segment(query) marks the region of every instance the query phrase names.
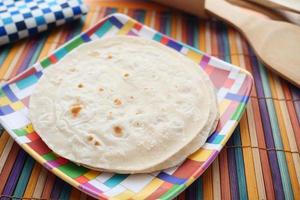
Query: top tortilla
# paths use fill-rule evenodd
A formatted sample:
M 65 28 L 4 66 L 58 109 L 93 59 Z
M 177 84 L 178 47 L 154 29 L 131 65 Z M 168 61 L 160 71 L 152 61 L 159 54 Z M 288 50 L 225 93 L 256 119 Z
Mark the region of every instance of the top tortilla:
M 44 74 L 39 81 L 30 100 L 30 118 L 35 129 L 45 143 L 56 153 L 77 163 L 94 168 L 121 173 L 136 173 L 163 169 L 157 166 L 167 167 L 162 164 L 181 151 L 196 138 L 211 120 L 209 117 L 212 105 L 211 92 L 212 88 L 203 79 L 206 75 L 195 63 L 171 49 L 153 41 L 141 38 L 123 36 L 102 39 L 80 46 L 67 55 L 58 63 L 46 69 Z M 208 134 L 204 134 L 202 141 L 206 141 Z

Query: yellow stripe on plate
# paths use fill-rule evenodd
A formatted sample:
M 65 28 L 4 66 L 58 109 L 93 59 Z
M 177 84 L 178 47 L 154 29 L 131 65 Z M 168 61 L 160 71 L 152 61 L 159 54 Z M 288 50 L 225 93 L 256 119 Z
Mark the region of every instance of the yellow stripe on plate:
M 113 197 L 112 199 L 117 199 L 115 200 L 120 199 L 128 199 L 132 197 L 135 193 L 133 193 L 133 192 L 129 190 L 126 190 L 121 193 Z
M 188 57 L 197 63 L 201 63 L 200 62 L 202 58 L 202 54 L 201 56 L 200 54 L 195 52 L 191 50 L 190 49 L 187 53 L 187 57 Z
M 209 157 L 212 154 L 213 150 L 201 149 L 201 151 L 198 151 L 190 156 L 188 157 L 191 159 L 195 161 L 202 162 L 206 161 Z
M 134 25 L 135 24 L 133 20 L 128 20 L 126 24 L 119 30 L 118 35 L 125 35 L 131 30 Z
M 136 196 L 132 197 L 134 199 L 144 199 L 150 195 L 151 194 L 164 183 L 163 181 L 157 178 L 155 178 L 140 191 L 139 192 Z
M 90 180 L 94 179 L 95 178 L 102 173 L 97 171 L 91 170 L 90 170 L 85 174 L 83 175 Z
M 0 98 L 0 105 L 3 105 L 1 106 L 6 105 L 7 105 L 11 103 L 11 101 L 6 97 L 8 96 L 4 96 Z
M 24 108 L 24 104 L 22 102 L 18 101 L 16 102 L 15 102 L 9 105 L 13 108 L 14 111 L 16 111 L 20 110 Z
M 225 112 L 229 105 L 230 105 L 231 101 L 226 99 L 223 99 L 219 104 L 219 110 L 220 116 L 222 116 L 224 112 Z

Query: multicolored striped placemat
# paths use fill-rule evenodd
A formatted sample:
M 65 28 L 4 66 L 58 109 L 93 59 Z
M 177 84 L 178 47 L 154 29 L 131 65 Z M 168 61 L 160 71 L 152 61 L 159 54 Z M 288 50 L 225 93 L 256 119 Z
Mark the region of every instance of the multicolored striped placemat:
M 203 51 L 251 71 L 255 80 L 255 84 L 247 110 L 234 134 L 223 151 L 210 168 L 206 171 L 204 175 L 179 196 L 178 199 L 218 199 L 222 198 L 247 199 L 274 199 L 275 195 L 279 199 L 300 199 L 300 157 L 299 153 L 300 145 L 300 90 L 287 83 L 268 71 L 257 60 L 253 52 L 242 37 L 233 29 L 220 22 L 199 20 L 176 11 L 172 11 L 167 8 L 146 2 L 102 1 L 90 0 L 86 2 L 91 5 L 89 14 L 80 22 L 74 23 L 47 34 L 28 39 L 10 46 L 0 48 L 0 77 L 4 80 L 11 78 L 48 54 L 69 39 L 94 24 L 105 15 L 115 12 L 121 12 L 131 16 L 141 22 Z M 3 132 L 0 138 L 0 190 L 2 195 L 21 197 L 31 197 L 49 199 L 82 199 L 91 198 L 73 188 L 50 173 L 28 155 L 9 137 L 7 133 Z

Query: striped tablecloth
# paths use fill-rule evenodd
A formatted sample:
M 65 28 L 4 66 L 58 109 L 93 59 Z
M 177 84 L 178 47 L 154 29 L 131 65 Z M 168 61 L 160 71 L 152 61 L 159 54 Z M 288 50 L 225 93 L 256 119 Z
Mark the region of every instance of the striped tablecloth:
M 71 38 L 94 24 L 105 15 L 115 12 L 124 13 L 176 39 L 193 46 L 203 51 L 248 70 L 253 74 L 255 83 L 247 109 L 238 127 L 224 149 L 211 166 L 200 178 L 185 191 L 176 198 L 181 199 L 276 199 L 300 199 L 300 129 L 299 125 L 300 117 L 300 90 L 272 73 L 261 64 L 243 37 L 234 29 L 216 20 L 205 21 L 149 2 L 86 0 L 90 7 L 90 12 L 84 19 L 33 38 L 21 41 L 12 45 L 0 47 L 0 77 L 2 82 L 21 72 Z M 7 196 L 52 199 L 92 199 L 69 185 L 49 172 L 36 162 L 15 143 L 3 129 L 0 138 L 0 191 L 2 197 Z

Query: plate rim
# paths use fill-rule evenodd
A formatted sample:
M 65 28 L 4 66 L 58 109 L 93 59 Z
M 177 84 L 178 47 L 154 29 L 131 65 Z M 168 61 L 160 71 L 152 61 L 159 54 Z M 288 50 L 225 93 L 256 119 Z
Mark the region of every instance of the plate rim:
M 243 73 L 250 79 L 243 80 L 248 82 L 247 92 L 245 94 L 247 97 L 245 104 L 239 112 L 238 119 L 232 126 L 232 130 L 229 136 L 224 140 L 224 144 L 229 140 L 237 126 L 242 116 L 245 111 L 250 98 L 250 94 L 253 86 L 254 80 L 252 74 L 245 69 L 239 67 L 218 58 L 210 55 L 199 50 L 189 45 L 179 41 L 160 32 L 146 25 L 139 22 L 127 15 L 120 13 L 113 13 L 102 18 L 89 28 L 71 39 L 49 53 L 46 56 L 39 60 L 22 72 L 6 81 L 1 84 L 0 85 L 1 90 L 4 86 L 12 84 L 20 77 L 25 74 L 30 70 L 34 68 L 38 71 L 42 71 L 46 68 L 41 67 L 41 62 L 49 57 L 75 40 L 79 37 L 91 31 L 104 22 L 108 20 L 112 17 L 123 18 L 138 23 L 154 32 L 159 33 L 163 36 L 167 38 L 171 39 L 177 43 L 189 48 L 194 51 L 198 54 L 207 56 L 211 58 L 216 58 L 218 62 L 222 62 L 230 65 L 231 68 L 234 68 Z M 86 190 L 79 185 L 75 180 L 56 168 L 50 169 L 46 167 L 41 155 L 36 152 L 25 143 L 20 143 L 20 141 L 16 139 L 15 134 L 12 129 L 8 128 L 8 126 L 4 120 L 0 117 L 0 122 L 3 127 L 9 134 L 14 140 L 14 141 L 40 164 L 49 171 L 68 183 L 77 189 L 87 194 L 96 198 L 106 199 L 115 198 L 107 196 L 103 193 L 98 196 Z M 222 147 L 210 162 L 209 164 L 197 168 L 190 177 L 196 174 L 193 181 L 189 181 L 189 180 L 176 189 L 171 192 L 168 197 L 163 198 L 173 198 L 180 194 L 184 190 L 203 174 L 207 168 L 211 165 L 217 156 L 218 156 L 225 145 L 221 145 Z M 164 195 L 170 191 L 170 189 L 160 195 L 159 199 Z M 72 49 L 72 50 L 77 49 L 80 45 Z M 211 156 L 203 162 L 206 162 Z M 37 66 L 42 69 L 37 69 Z M 19 79 L 21 80 L 25 78 Z M 139 192 L 135 193 L 138 194 Z

